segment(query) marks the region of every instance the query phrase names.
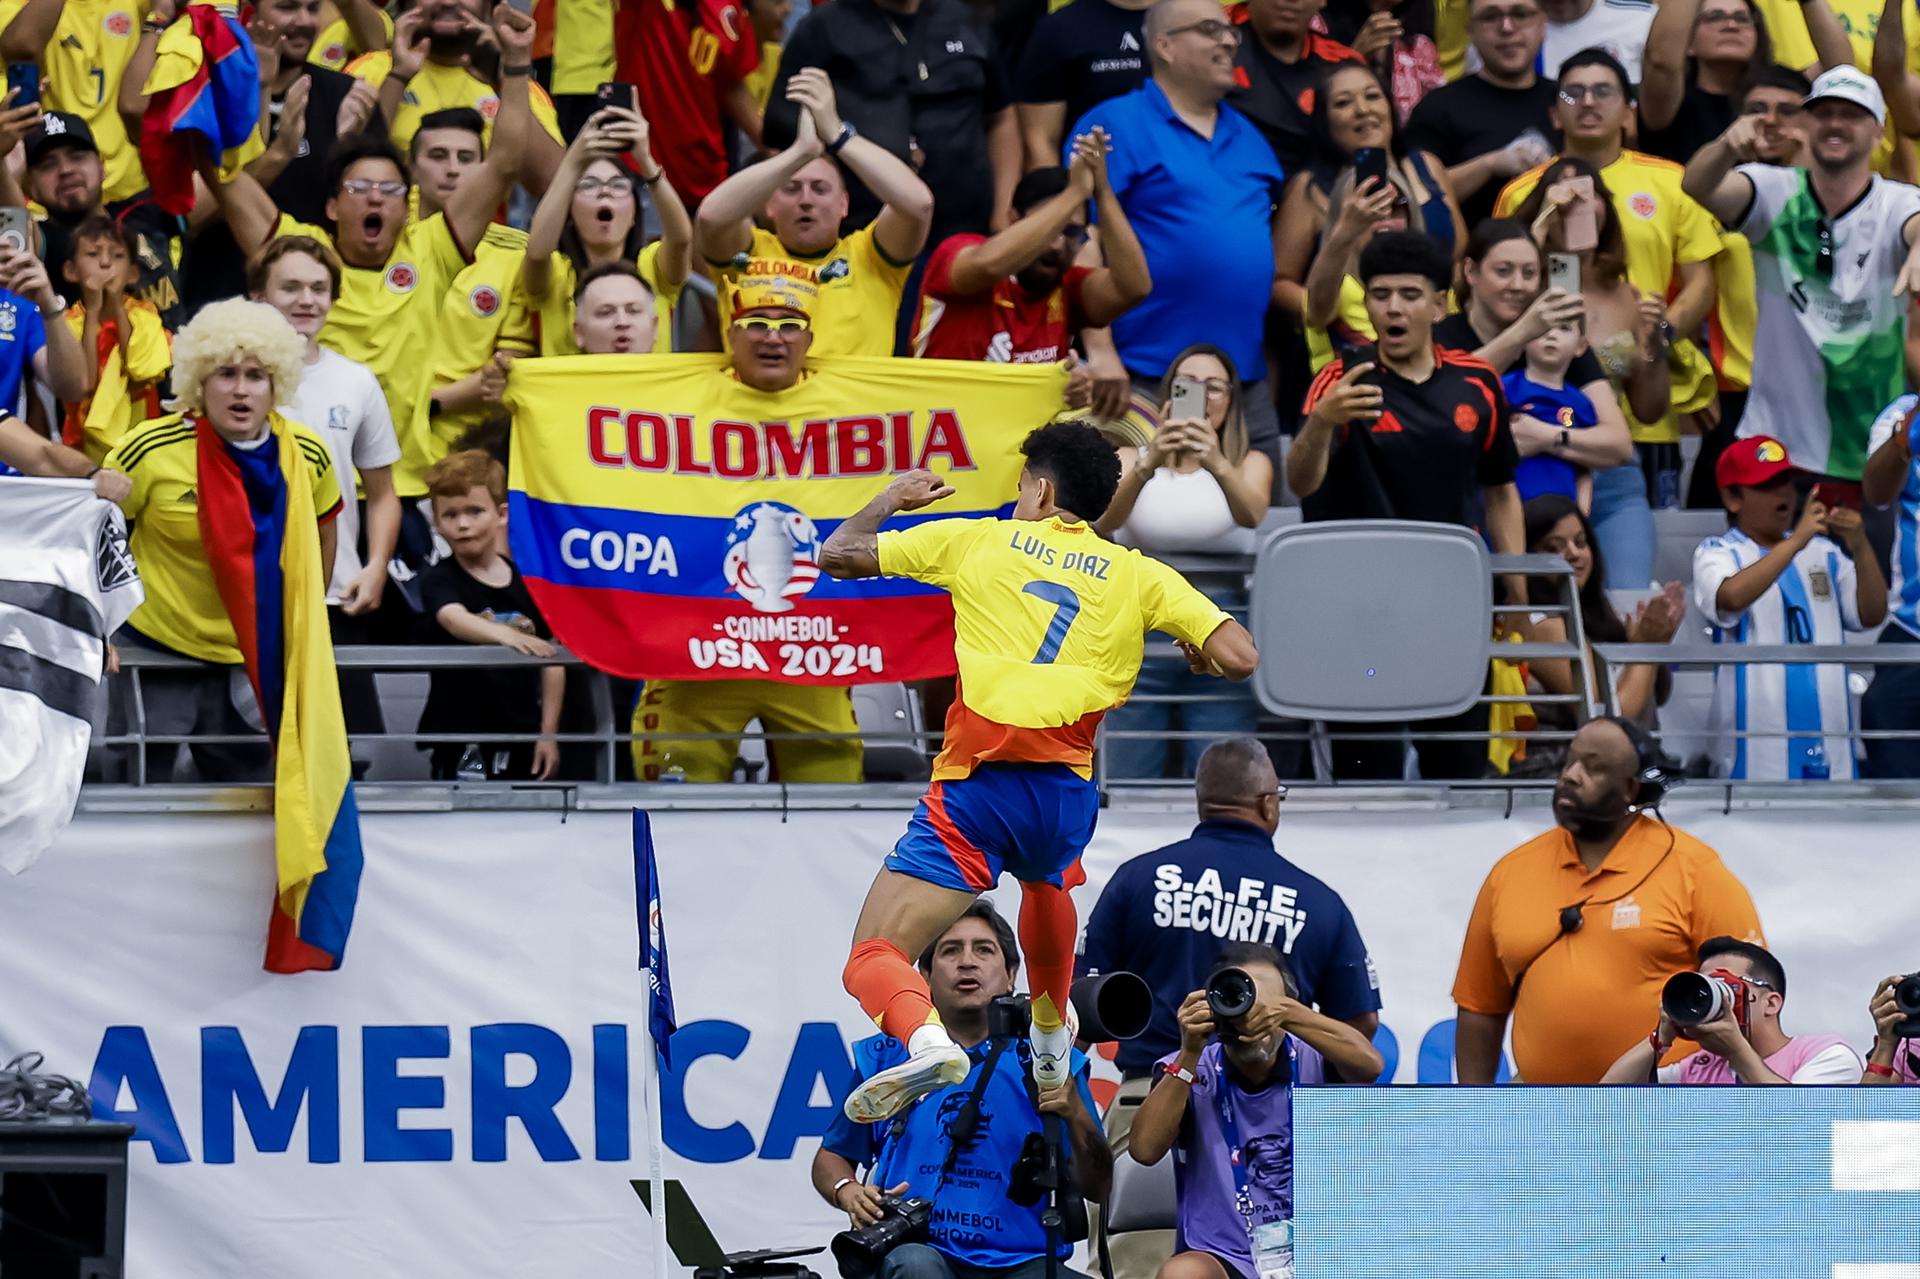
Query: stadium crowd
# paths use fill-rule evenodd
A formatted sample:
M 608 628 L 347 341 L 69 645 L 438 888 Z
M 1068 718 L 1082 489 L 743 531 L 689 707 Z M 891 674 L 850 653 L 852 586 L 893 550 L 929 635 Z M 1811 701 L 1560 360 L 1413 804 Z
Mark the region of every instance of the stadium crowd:
M 229 674 L 241 657 L 200 526 L 194 422 L 208 420 L 237 457 L 270 437 L 298 439 L 323 540 L 326 614 L 337 643 L 462 642 L 551 655 L 551 631 L 505 548 L 508 370 L 522 356 L 728 350 L 731 379 L 775 394 L 805 378 L 807 361 L 850 355 L 1071 365 L 1063 414 L 1098 425 L 1119 451 L 1124 478 L 1097 531 L 1153 554 L 1241 552 L 1290 505 L 1310 521 L 1384 517 L 1468 525 L 1496 551 L 1556 551 L 1572 564 L 1589 642 L 1839 643 L 1849 631 L 1920 643 L 1920 471 L 1913 466 L 1915 156 L 1920 127 L 1920 34 L 1896 0 L 1590 0 L 1119 2 L 833 0 L 796 15 L 783 3 L 550 0 L 486 11 L 481 0 L 264 0 L 226 29 L 171 0 L 25 0 L 0 15 L 10 78 L 0 129 L 0 460 L 26 473 L 86 476 L 126 510 L 148 597 L 118 641 L 194 659 L 145 682 L 148 733 L 246 734 L 259 722 Z M 1853 733 L 1920 730 L 1919 670 L 1886 666 L 1861 695 L 1842 666 L 1724 665 L 1714 679 L 1716 745 L 1696 771 L 1757 780 L 1920 776 L 1920 744 Z M 618 683 L 639 779 L 727 780 L 749 721 L 777 734 L 775 778 L 859 781 L 858 728 L 846 690 L 742 681 Z M 578 683 L 557 668 L 437 673 L 420 721 L 437 778 L 551 778 L 582 767 L 554 741 L 585 713 Z M 1178 663 L 1149 661 L 1136 700 L 1112 714 L 1111 776 L 1190 776 L 1205 737 L 1263 726 L 1248 689 L 1199 697 Z M 1418 776 L 1434 780 L 1555 771 L 1565 736 L 1524 749 L 1476 734 L 1564 722 L 1528 712 L 1415 723 Z M 220 151 L 161 110 L 184 58 L 261 122 Z M 1725 507 L 1728 529 L 1699 543 L 1689 580 L 1654 580 L 1660 511 Z M 1671 673 L 1651 663 L 1612 667 L 1601 700 L 1656 729 Z M 1400 778 L 1406 749 L 1329 726 L 1334 778 Z M 1489 675 L 1540 695 L 1574 692 L 1592 664 L 1544 661 Z M 260 777 L 263 747 L 194 746 L 203 779 Z M 371 674 L 342 676 L 349 731 L 388 729 Z M 1544 610 L 1502 624 L 1509 638 L 1565 639 L 1566 615 Z M 238 84 L 215 54 L 223 29 L 253 55 Z M 1207 586 L 1228 611 L 1245 612 L 1245 584 Z M 149 751 L 149 777 L 173 775 L 172 749 Z

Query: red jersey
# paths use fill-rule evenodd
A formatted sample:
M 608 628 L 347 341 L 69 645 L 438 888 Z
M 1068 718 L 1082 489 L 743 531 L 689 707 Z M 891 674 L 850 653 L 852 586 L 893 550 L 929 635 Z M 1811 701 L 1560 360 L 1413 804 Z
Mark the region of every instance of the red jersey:
M 642 112 L 650 124 L 652 150 L 675 189 L 690 205 L 705 197 L 728 173 L 720 105 L 722 91 L 759 67 L 759 49 L 751 24 L 737 0 L 617 0 L 614 35 L 620 80 L 636 85 Z
M 996 281 L 989 291 L 973 294 L 956 294 L 951 279 L 953 263 L 962 250 L 985 241 L 979 234 L 956 234 L 945 239 L 935 250 L 925 272 L 917 312 L 914 346 L 915 356 L 1008 363 L 1054 363 L 1067 357 L 1072 336 L 1087 323 L 1080 291 L 1092 269 L 1073 265 L 1052 293 L 1036 299 L 1011 277 Z

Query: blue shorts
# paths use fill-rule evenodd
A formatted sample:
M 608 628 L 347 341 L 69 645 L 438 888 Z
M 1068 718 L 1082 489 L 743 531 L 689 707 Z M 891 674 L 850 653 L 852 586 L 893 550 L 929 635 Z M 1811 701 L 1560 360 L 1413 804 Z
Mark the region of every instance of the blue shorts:
M 1086 881 L 1078 862 L 1094 831 L 1099 802 L 1098 788 L 1064 764 L 983 763 L 967 778 L 933 782 L 917 807 L 906 831 L 884 862 L 887 869 L 958 891 L 979 893 L 992 889 L 1005 871 L 1020 881 L 1072 888 Z

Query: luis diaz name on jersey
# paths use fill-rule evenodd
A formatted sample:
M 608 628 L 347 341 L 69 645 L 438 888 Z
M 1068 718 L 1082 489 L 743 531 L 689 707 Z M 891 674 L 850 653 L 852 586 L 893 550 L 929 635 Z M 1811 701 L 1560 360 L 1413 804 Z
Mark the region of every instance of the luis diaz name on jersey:
M 1153 921 L 1157 928 L 1185 928 L 1229 941 L 1255 942 L 1274 946 L 1288 955 L 1307 923 L 1308 911 L 1298 903 L 1296 889 L 1250 877 L 1239 877 L 1235 886 L 1229 889 L 1218 872 L 1209 867 L 1190 883 L 1176 863 L 1157 865 L 1154 876 Z

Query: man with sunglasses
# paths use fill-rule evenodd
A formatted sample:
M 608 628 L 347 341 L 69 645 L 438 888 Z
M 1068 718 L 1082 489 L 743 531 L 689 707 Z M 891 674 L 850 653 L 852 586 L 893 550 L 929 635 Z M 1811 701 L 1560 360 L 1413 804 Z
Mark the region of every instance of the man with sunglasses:
M 1029 172 L 1014 189 L 1015 223 L 991 238 L 965 233 L 947 238 L 933 253 L 922 285 L 914 345 L 916 356 L 1012 363 L 1050 363 L 1065 359 L 1081 329 L 1105 326 L 1147 297 L 1151 284 L 1144 254 L 1106 177 L 1106 135 L 1097 129 L 1076 139 L 1070 168 L 1048 167 Z M 1090 199 L 1099 207 L 1107 265 L 1097 268 L 1074 264 L 1074 257 L 1087 238 L 1086 211 Z
M 1786 995 L 1784 966 L 1763 946 L 1724 935 L 1705 940 L 1698 951 L 1699 973 L 1728 981 L 1745 1005 L 1744 1016 L 1730 1000 L 1712 1020 L 1690 1027 L 1677 1026 L 1660 1008 L 1655 1030 L 1620 1056 L 1601 1079 L 1601 1084 L 1760 1085 L 1855 1085 L 1862 1079 L 1863 1059 L 1840 1035 L 1788 1036 L 1779 1025 Z M 1659 1065 L 1679 1039 L 1698 1043 L 1697 1052 L 1666 1065 Z
M 776 780 L 789 783 L 858 783 L 863 777 L 863 756 L 849 688 L 798 684 L 751 678 L 709 681 L 655 680 L 646 683 L 633 715 L 635 769 L 638 779 L 722 783 L 731 779 L 741 733 L 756 718 L 766 733 L 798 736 L 767 742 Z M 772 397 L 789 390 L 801 381 L 814 338 L 810 315 L 822 292 L 815 282 L 789 269 L 734 280 L 735 307 L 728 337 L 732 368 L 711 374 Z M 584 349 L 590 351 L 592 300 L 582 293 L 577 332 Z M 629 310 L 638 325 L 644 310 L 628 283 Z M 609 268 L 598 267 L 583 277 L 589 284 Z M 645 350 L 635 332 L 628 349 Z
M 1920 225 L 1920 188 L 1876 176 L 1870 162 L 1888 114 L 1881 89 L 1870 76 L 1848 65 L 1821 74 L 1805 102 L 1811 118 L 1808 169 L 1757 162 L 1760 125 L 1752 116 L 1739 119 L 1688 164 L 1683 186 L 1727 225 L 1751 241 L 1759 293 L 1753 364 L 1757 371 L 1738 431 L 1742 438 L 1764 435 L 1780 440 L 1799 466 L 1819 477 L 1859 483 L 1867 455 L 1869 431 L 1879 411 L 1905 390 L 1908 295 L 1920 281 L 1920 259 L 1913 251 Z

